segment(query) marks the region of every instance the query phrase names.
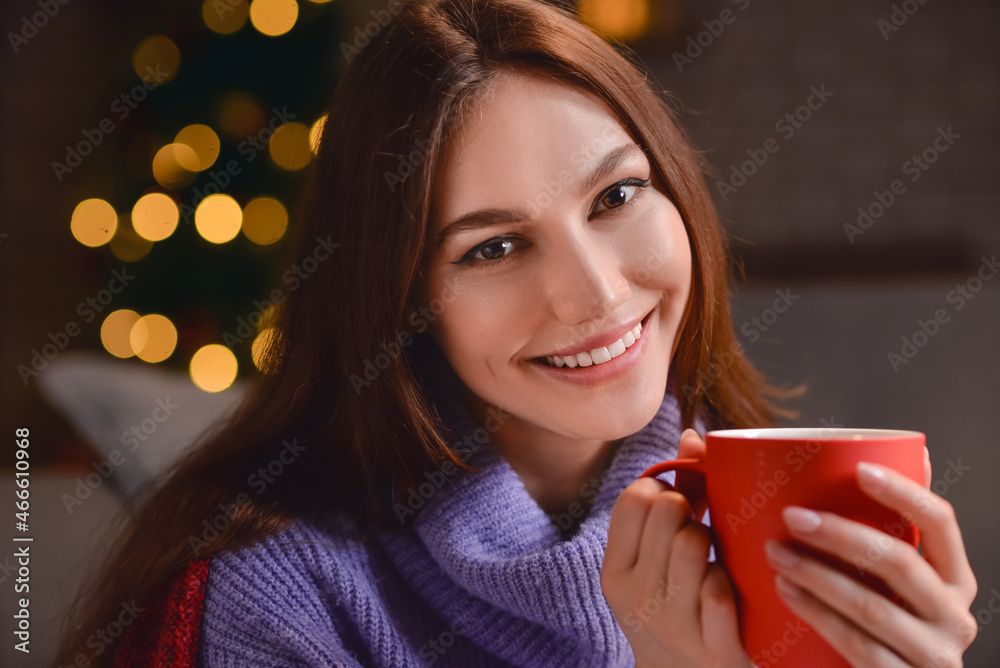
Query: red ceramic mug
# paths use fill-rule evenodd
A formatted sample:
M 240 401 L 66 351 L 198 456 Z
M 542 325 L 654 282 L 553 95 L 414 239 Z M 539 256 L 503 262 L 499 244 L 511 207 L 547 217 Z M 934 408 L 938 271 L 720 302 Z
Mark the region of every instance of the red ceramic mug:
M 881 555 L 877 544 L 850 564 L 792 541 L 782 520 L 780 511 L 789 504 L 831 512 L 876 528 L 916 546 L 920 540 L 917 528 L 897 513 L 873 500 L 856 485 L 856 464 L 863 461 L 887 466 L 923 485 L 925 434 L 912 431 L 834 428 L 771 428 L 708 431 L 705 459 L 680 459 L 656 464 L 642 475 L 654 477 L 670 470 L 695 472 L 704 476 L 715 551 L 735 585 L 743 641 L 753 663 L 760 668 L 776 667 L 849 668 L 849 664 L 819 635 L 787 608 L 774 587 L 775 570 L 767 562 L 764 546 L 769 539 L 794 545 L 900 602 L 867 568 Z

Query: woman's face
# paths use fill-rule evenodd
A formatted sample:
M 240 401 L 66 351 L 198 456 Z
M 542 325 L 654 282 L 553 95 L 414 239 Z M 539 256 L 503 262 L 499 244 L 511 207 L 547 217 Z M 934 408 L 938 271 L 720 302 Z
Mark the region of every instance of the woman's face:
M 664 396 L 668 370 L 690 290 L 691 262 L 689 242 L 680 214 L 651 174 L 650 162 L 601 99 L 570 87 L 531 75 L 508 74 L 493 96 L 478 107 L 449 144 L 436 182 L 422 305 L 431 332 L 461 379 L 478 399 L 508 411 L 523 430 L 545 430 L 570 438 L 613 440 L 638 431 L 653 418 Z

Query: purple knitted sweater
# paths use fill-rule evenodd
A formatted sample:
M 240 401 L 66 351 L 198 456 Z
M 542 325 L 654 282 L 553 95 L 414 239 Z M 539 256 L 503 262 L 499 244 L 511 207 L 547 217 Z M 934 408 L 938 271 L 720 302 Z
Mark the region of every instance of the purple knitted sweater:
M 474 474 L 436 472 L 435 483 L 419 489 L 423 496 L 399 499 L 398 514 L 407 516 L 400 527 L 362 537 L 343 513 L 331 512 L 316 522 L 297 521 L 281 533 L 212 557 L 198 662 L 207 668 L 245 666 L 379 667 L 456 666 L 622 667 L 635 665 L 631 650 L 602 593 L 600 575 L 612 507 L 621 491 L 651 465 L 675 456 L 682 424 L 671 381 L 659 411 L 647 426 L 623 440 L 600 484 L 591 490 L 592 509 L 569 538 L 526 492 L 521 480 L 469 416 L 453 403 L 442 413 L 469 461 L 481 468 Z

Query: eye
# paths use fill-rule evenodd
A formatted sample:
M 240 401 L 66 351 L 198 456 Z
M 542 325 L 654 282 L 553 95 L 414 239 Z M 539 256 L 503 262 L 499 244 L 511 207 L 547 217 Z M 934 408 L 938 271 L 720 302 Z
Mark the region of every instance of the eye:
M 490 241 L 484 245 L 479 246 L 479 250 L 474 256 L 475 258 L 490 261 L 499 259 L 508 254 L 513 248 L 513 243 L 508 239 L 499 239 Z
M 496 237 L 479 244 L 471 249 L 458 261 L 452 264 L 471 264 L 477 261 L 488 263 L 492 265 L 498 264 L 504 260 L 514 248 L 514 240 L 504 237 Z
M 615 184 L 601 194 L 597 201 L 597 205 L 603 205 L 605 209 L 596 211 L 599 213 L 604 210 L 620 208 L 631 204 L 639 188 L 647 187 L 650 182 L 649 178 L 642 180 L 635 178 L 627 178 Z

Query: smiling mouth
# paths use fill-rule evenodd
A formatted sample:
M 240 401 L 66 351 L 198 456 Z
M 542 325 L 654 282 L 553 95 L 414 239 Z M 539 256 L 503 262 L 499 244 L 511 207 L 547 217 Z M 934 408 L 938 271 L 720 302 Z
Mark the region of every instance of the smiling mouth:
M 645 325 L 652 311 L 651 310 L 633 329 L 628 331 L 618 340 L 608 345 L 566 356 L 549 356 L 533 358 L 532 361 L 541 364 L 558 368 L 583 368 L 608 362 L 622 354 L 640 339 Z

